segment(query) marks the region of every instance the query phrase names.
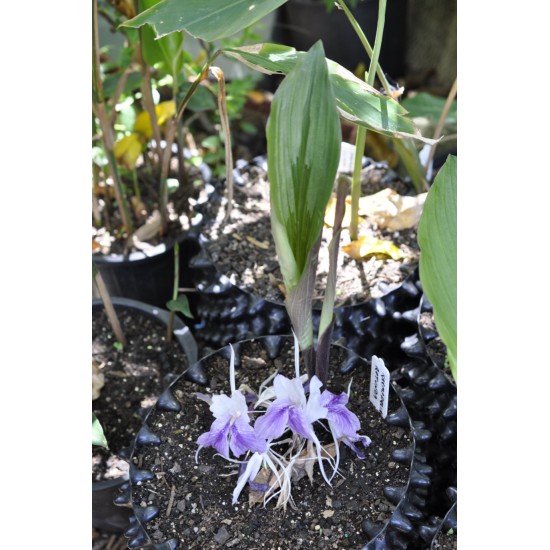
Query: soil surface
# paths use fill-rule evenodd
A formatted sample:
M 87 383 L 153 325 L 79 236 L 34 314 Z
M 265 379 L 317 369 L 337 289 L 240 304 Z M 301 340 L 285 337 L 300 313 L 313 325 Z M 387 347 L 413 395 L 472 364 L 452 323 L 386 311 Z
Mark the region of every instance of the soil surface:
M 265 163 L 246 165 L 240 172 L 239 185 L 235 185 L 234 203 L 229 221 L 223 222 L 226 207 L 225 199 L 211 200 L 207 203 L 205 214 L 213 222 L 205 227 L 203 233 L 208 240 L 206 247 L 219 271 L 227 276 L 233 284 L 262 297 L 280 303 L 285 299 L 281 289 L 282 277 L 278 264 L 275 247 L 271 234 L 269 188 Z M 370 235 L 380 239 L 392 241 L 406 256 L 401 260 L 394 260 L 387 257 L 371 256 L 367 259 L 357 261 L 341 250 L 338 258 L 336 306 L 356 304 L 383 295 L 403 281 L 417 266 L 419 253 L 416 228 L 394 232 L 380 228 L 366 217 L 359 230 L 359 235 Z M 403 195 L 414 194 L 411 186 L 382 164 L 372 162 L 362 171 L 362 195 L 370 195 L 388 187 Z M 332 228 L 324 227 L 315 290 L 315 307 L 321 307 L 328 273 L 328 245 L 332 236 Z M 350 242 L 349 231 L 344 227 L 341 239 L 342 246 Z
M 168 240 L 175 240 L 182 232 L 190 227 L 192 218 L 194 214 L 190 205 L 189 198 L 197 200 L 204 191 L 204 178 L 199 169 L 186 163 L 187 181 L 181 182 L 177 188 L 170 193 L 167 205 L 168 224 L 164 235 L 157 231 L 150 235 L 145 235 L 137 242 L 124 236 L 122 220 L 114 199 L 113 187 L 97 186 L 96 192 L 101 220 L 100 224 L 92 224 L 92 253 L 97 254 L 126 254 L 140 250 L 146 251 Z M 159 183 L 160 177 L 157 169 L 147 164 L 137 167 L 137 179 L 141 198 L 131 197 L 130 204 L 130 215 L 135 230 L 141 230 L 148 220 L 152 219 L 154 211 L 159 209 L 160 202 L 159 193 Z M 134 189 L 133 181 L 123 178 L 123 182 L 128 189 Z M 173 179 L 177 177 L 177 173 L 172 171 L 169 177 Z
M 456 531 L 449 532 L 441 530 L 438 534 L 434 539 L 432 548 L 435 550 L 457 550 L 458 546 L 458 539 Z
M 353 371 L 349 408 L 357 414 L 361 422 L 361 433 L 373 439 L 362 461 L 347 446 L 341 445 L 340 476 L 336 476 L 331 487 L 327 485 L 315 465 L 313 484 L 305 477 L 293 485 L 292 493 L 297 509 L 275 509 L 273 501 L 265 505 L 248 506 L 249 488 L 245 487 L 234 507 L 231 502 L 236 480 L 236 466 L 218 455 L 213 448 L 202 448 L 196 463 L 197 437 L 209 429 L 213 419 L 208 404 L 193 396 L 192 392 L 229 393 L 228 362 L 221 354 L 214 354 L 205 359 L 211 385 L 206 389 L 181 379 L 172 387 L 173 393 L 182 406 L 180 414 L 153 409 L 147 424 L 162 440 L 161 446 L 140 447 L 133 458 L 137 468 L 154 471 L 156 479 L 132 487 L 134 504 L 138 506 L 158 506 L 161 513 L 145 527 L 153 542 L 161 542 L 176 537 L 182 541 L 182 548 L 207 549 L 221 548 L 359 548 L 369 540 L 362 528 L 363 520 L 386 521 L 395 507 L 384 497 L 383 486 L 404 486 L 408 480 L 409 468 L 393 461 L 390 455 L 394 449 L 411 445 L 410 432 L 401 428 L 388 426 L 370 404 L 368 394 L 369 374 L 365 371 Z M 290 377 L 294 377 L 293 352 L 289 341 L 278 358 L 272 362 L 259 342 L 246 343 L 241 348 L 241 367 L 236 370 L 236 385 L 247 384 L 254 389 L 276 370 Z M 328 388 L 336 394 L 346 390 L 351 377 L 338 374 L 328 379 Z M 331 372 L 336 372 L 345 354 L 340 348 L 333 347 L 331 353 Z M 400 403 L 392 392 L 389 411 L 396 410 Z
M 128 468 L 128 463 L 117 457 L 117 453 L 130 445 L 142 424 L 145 410 L 152 406 L 163 389 L 168 385 L 163 378 L 169 374 L 179 375 L 187 366 L 187 358 L 178 341 L 166 342 L 166 326 L 159 320 L 132 309 L 124 307 L 115 307 L 128 345 L 120 349 L 103 308 L 92 309 L 92 357 L 99 365 L 104 377 L 104 385 L 98 398 L 92 401 L 92 408 L 102 425 L 110 450 L 94 447 L 92 451 L 92 481 L 119 478 Z

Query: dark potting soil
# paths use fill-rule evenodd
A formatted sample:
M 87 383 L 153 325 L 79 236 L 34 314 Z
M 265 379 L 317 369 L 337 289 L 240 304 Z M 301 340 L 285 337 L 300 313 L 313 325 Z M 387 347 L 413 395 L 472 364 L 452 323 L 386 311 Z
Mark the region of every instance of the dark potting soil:
M 249 490 L 246 486 L 236 504 L 232 505 L 232 493 L 237 480 L 236 466 L 218 455 L 213 448 L 202 448 L 196 463 L 197 438 L 210 428 L 213 419 L 208 404 L 192 396 L 191 392 L 229 393 L 228 362 L 220 353 L 205 358 L 205 371 L 210 374 L 211 385 L 206 389 L 180 378 L 172 387 L 172 392 L 182 406 L 181 413 L 167 412 L 154 408 L 146 424 L 162 441 L 160 445 L 139 447 L 132 459 L 137 468 L 151 471 L 156 475 L 154 480 L 131 486 L 134 507 L 156 506 L 161 511 L 145 527 L 153 542 L 162 542 L 176 537 L 182 541 L 181 548 L 210 549 L 222 547 L 247 548 L 359 548 L 369 540 L 362 528 L 363 520 L 386 521 L 395 508 L 383 495 L 384 486 L 405 486 L 411 469 L 392 460 L 391 451 L 411 445 L 410 432 L 402 428 L 388 426 L 369 402 L 369 372 L 356 370 L 346 376 L 339 374 L 338 367 L 345 355 L 341 348 L 333 347 L 331 351 L 331 367 L 328 388 L 335 393 L 346 391 L 351 377 L 353 378 L 349 408 L 357 414 L 361 423 L 360 433 L 373 439 L 362 461 L 345 446 L 341 444 L 340 475 L 334 478 L 332 487 L 328 486 L 315 466 L 313 484 L 305 477 L 293 485 L 292 496 L 298 509 L 275 509 L 275 503 L 249 505 Z M 236 369 L 236 385 L 247 384 L 254 389 L 276 370 L 290 377 L 294 376 L 294 351 L 290 345 L 285 345 L 278 359 L 271 361 L 258 341 L 244 343 L 241 348 L 241 367 Z M 395 411 L 399 405 L 397 397 L 391 393 L 389 411 Z
M 166 326 L 156 319 L 132 309 L 121 307 L 115 307 L 128 345 L 120 350 L 103 308 L 92 309 L 92 359 L 101 365 L 100 371 L 104 374 L 104 385 L 98 398 L 92 401 L 92 409 L 102 425 L 110 450 L 92 447 L 92 481 L 117 478 L 128 470 L 128 463 L 117 456 L 118 452 L 132 444 L 134 438 L 143 423 L 144 409 L 148 409 L 155 403 L 158 396 L 167 385 L 162 379 L 168 374 L 179 374 L 188 367 L 187 357 L 177 341 L 166 342 Z
M 242 172 L 242 185 L 235 185 L 234 200 L 230 220 L 223 222 L 226 205 L 224 199 L 220 208 L 220 201 L 210 200 L 206 206 L 206 217 L 214 221 L 202 231 L 208 240 L 206 247 L 219 271 L 228 277 L 232 283 L 252 293 L 275 302 L 282 302 L 285 296 L 281 291 L 282 277 L 278 264 L 275 247 L 271 234 L 269 188 L 266 171 L 262 167 L 249 164 Z M 416 228 L 393 232 L 380 229 L 366 218 L 360 234 L 392 241 L 406 256 L 401 260 L 373 256 L 365 260 L 355 260 L 341 250 L 338 258 L 336 306 L 350 305 L 383 295 L 403 281 L 417 266 L 419 253 Z M 402 195 L 413 194 L 411 185 L 396 177 L 382 164 L 371 164 L 362 171 L 362 195 L 370 195 L 389 187 Z M 332 229 L 325 227 L 323 233 L 315 292 L 315 307 L 321 307 L 328 273 L 328 244 L 332 236 Z M 349 232 L 345 227 L 342 232 L 341 244 L 349 243 Z M 385 283 L 381 289 L 379 283 Z
M 441 530 L 434 539 L 432 548 L 435 550 L 457 550 L 458 546 L 457 534 L 454 530 L 445 531 Z
M 147 238 L 143 238 L 140 247 L 144 252 L 164 242 L 177 239 L 183 230 L 187 230 L 191 225 L 191 217 L 195 215 L 190 206 L 189 199 L 197 200 L 204 191 L 204 178 L 199 169 L 186 162 L 187 182 L 180 183 L 176 190 L 170 193 L 167 206 L 168 216 L 168 224 L 165 233 L 156 232 Z M 99 227 L 92 222 L 92 250 L 94 254 L 124 254 L 139 250 L 122 233 L 123 226 L 119 211 L 115 204 L 114 191 L 112 187 L 102 187 L 97 192 L 100 196 L 98 200 L 103 223 Z M 135 230 L 143 226 L 160 204 L 159 193 L 159 174 L 148 164 L 137 167 L 137 174 L 141 205 L 136 202 L 130 206 L 130 213 Z M 177 162 L 172 158 L 173 169 L 169 177 L 177 179 Z M 134 183 L 130 180 L 123 180 L 128 189 L 133 189 Z

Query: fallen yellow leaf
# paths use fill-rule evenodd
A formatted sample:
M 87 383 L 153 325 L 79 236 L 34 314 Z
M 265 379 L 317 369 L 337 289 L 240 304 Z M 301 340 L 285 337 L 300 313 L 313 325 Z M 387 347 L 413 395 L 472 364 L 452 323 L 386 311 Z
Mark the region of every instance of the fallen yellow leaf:
M 427 193 L 423 193 L 415 196 L 401 196 L 389 187 L 375 194 L 362 197 L 359 200 L 359 214 L 367 217 L 373 221 L 382 229 L 386 228 L 393 231 L 397 231 L 414 227 L 418 225 Z
M 373 255 L 389 257 L 394 260 L 399 260 L 404 258 L 405 256 L 401 250 L 394 244 L 390 241 L 383 240 L 370 236 L 362 236 L 357 240 L 352 242 L 342 247 L 343 251 L 356 260 L 366 259 Z

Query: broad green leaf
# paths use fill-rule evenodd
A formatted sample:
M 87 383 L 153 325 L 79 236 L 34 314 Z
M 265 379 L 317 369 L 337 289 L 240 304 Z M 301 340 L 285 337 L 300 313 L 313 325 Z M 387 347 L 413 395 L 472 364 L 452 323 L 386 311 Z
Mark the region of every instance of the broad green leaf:
M 402 105 L 408 110 L 411 117 L 421 117 L 426 118 L 435 126 L 439 120 L 447 99 L 424 92 L 420 92 L 412 97 L 408 97 L 402 101 Z M 456 132 L 457 124 L 457 101 L 454 100 L 445 120 L 445 127 Z
M 95 445 L 103 447 L 108 448 L 107 440 L 104 434 L 103 429 L 99 421 L 94 413 L 92 413 L 92 445 Z
M 160 39 L 156 39 L 153 29 L 147 26 L 141 29 L 142 34 L 141 38 L 143 55 L 146 63 L 152 67 L 160 63 L 164 71 L 174 77 L 178 75 L 182 70 L 184 61 L 183 54 L 183 33 L 173 33 Z M 160 0 L 141 0 L 143 11 L 158 4 Z
M 326 61 L 338 111 L 341 117 L 354 123 L 390 137 L 413 137 L 433 144 L 433 140 L 423 138 L 414 124 L 407 116 L 407 111 L 396 101 L 386 96 L 354 75 L 349 71 L 334 61 L 327 59 Z M 265 43 L 237 48 L 227 48 L 223 50 L 226 55 L 237 59 L 254 69 L 267 74 L 287 74 L 306 54 L 290 47 L 274 44 Z
M 271 217 L 272 230 L 280 266 L 287 291 L 286 307 L 302 351 L 313 349 L 312 315 L 312 300 L 324 213 L 333 187 L 340 156 L 341 130 L 322 45 L 319 40 L 295 65 L 280 85 L 273 99 L 267 127 L 268 171 L 270 183 Z M 308 374 L 312 375 L 312 354 L 308 352 L 305 357 Z
M 426 199 L 418 231 L 418 241 L 421 253 L 419 262 L 420 278 L 424 292 L 433 307 L 434 318 L 440 337 L 447 347 L 449 363 L 455 380 L 457 376 L 457 162 L 456 157 L 449 155 L 445 163 L 437 175 Z
M 184 30 L 196 37 L 209 42 L 230 36 L 251 25 L 286 2 L 288 0 L 162 0 L 162 1 L 123 24 L 122 26 L 138 28 L 145 24 L 150 24 L 159 38 L 176 31 Z
M 309 252 L 317 240 L 322 228 L 324 212 L 331 194 L 339 161 L 341 131 L 321 42 L 317 42 L 307 54 L 303 56 L 282 82 L 274 96 L 267 126 L 268 166 L 272 212 L 284 229 L 299 277 L 303 273 Z M 288 291 L 298 283 L 294 281 L 285 281 Z M 279 262 L 284 263 L 287 257 L 279 255 Z
M 189 302 L 187 296 L 180 294 L 177 299 L 173 299 L 167 302 L 167 307 L 170 311 L 179 312 L 189 318 L 193 318 L 193 315 L 190 310 Z

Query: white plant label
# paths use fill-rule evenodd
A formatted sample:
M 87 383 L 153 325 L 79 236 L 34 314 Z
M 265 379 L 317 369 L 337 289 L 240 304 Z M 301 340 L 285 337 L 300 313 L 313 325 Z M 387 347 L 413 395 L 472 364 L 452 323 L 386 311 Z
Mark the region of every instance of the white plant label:
M 381 414 L 382 418 L 386 418 L 388 410 L 389 391 L 390 381 L 390 374 L 385 365 L 383 360 L 373 355 L 371 363 L 370 401 Z
M 338 173 L 347 174 L 352 174 L 353 172 L 355 156 L 355 145 L 344 142 L 341 143 L 340 157 L 338 169 Z

